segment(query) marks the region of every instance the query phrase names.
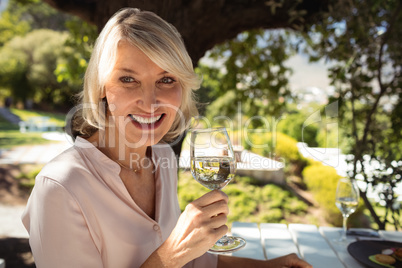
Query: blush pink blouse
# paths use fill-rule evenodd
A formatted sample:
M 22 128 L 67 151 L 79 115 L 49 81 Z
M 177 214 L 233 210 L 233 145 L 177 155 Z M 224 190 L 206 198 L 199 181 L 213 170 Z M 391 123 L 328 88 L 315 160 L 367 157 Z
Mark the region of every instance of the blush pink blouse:
M 159 144 L 152 147 L 156 185 L 156 208 L 155 221 L 138 207 L 129 194 L 119 176 L 120 166 L 105 155 L 89 142 L 84 139 L 78 137 L 74 145 L 47 164 L 37 176 L 34 188 L 28 201 L 26 209 L 22 216 L 23 223 L 30 235 L 29 240 L 37 268 L 50 267 L 54 268 L 107 267 L 113 268 L 138 267 L 166 240 L 175 226 L 181 212 L 179 206 L 177 196 L 177 163 L 172 149 L 167 145 Z M 217 267 L 217 256 L 207 253 L 189 263 L 184 267 Z

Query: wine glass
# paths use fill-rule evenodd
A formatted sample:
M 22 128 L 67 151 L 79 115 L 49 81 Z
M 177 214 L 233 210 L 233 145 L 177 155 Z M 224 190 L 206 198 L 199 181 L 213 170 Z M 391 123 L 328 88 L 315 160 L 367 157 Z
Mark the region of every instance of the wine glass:
M 359 190 L 355 182 L 349 179 L 345 178 L 341 178 L 338 182 L 336 193 L 336 205 L 341 212 L 343 217 L 343 230 L 341 238 L 337 241 L 342 242 L 347 240 L 346 236 L 347 228 L 347 220 L 350 215 L 355 212 L 358 205 L 359 199 Z
M 236 161 L 233 149 L 225 127 L 219 127 L 221 128 L 197 129 L 191 130 L 190 160 L 191 162 L 191 172 L 196 181 L 211 190 L 221 189 L 227 185 L 233 178 L 236 170 Z M 227 253 L 236 251 L 244 247 L 246 243 L 244 239 L 237 237 L 224 235 L 221 239 L 220 238 L 209 251 L 215 253 Z

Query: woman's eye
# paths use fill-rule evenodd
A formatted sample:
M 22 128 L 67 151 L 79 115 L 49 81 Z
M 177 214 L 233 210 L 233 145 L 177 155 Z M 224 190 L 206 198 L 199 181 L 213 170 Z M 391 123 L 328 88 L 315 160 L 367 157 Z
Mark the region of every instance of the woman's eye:
M 175 82 L 176 82 L 173 78 L 169 77 L 163 77 L 160 81 L 160 83 L 165 84 L 171 84 Z
M 135 82 L 135 79 L 131 77 L 123 76 L 125 77 L 121 77 L 119 80 L 124 83 L 131 83 Z

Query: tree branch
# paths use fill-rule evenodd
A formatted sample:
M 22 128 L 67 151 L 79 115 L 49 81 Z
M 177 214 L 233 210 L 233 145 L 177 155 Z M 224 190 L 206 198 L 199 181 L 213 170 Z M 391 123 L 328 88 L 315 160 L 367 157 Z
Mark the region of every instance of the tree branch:
M 387 86 L 383 84 L 382 79 L 383 57 L 384 49 L 389 36 L 390 36 L 396 20 L 401 9 L 401 1 L 399 1 L 397 7 L 394 11 L 389 24 L 387 30 L 383 35 L 379 51 L 378 75 L 377 76 L 378 83 L 380 87 L 380 92 L 377 96 L 376 100 L 368 114 L 367 114 L 365 127 L 363 133 L 362 144 L 366 143 L 369 130 L 371 122 L 372 122 L 373 116 L 378 107 L 379 102 L 381 98 L 384 94 L 386 92 Z
M 47 3 L 54 8 L 77 16 L 88 22 L 93 23 L 94 23 L 94 10 L 96 10 L 96 6 L 98 1 L 90 0 L 83 1 L 75 0 L 64 1 L 56 0 L 42 0 Z
M 300 29 L 304 26 L 319 20 L 328 9 L 329 4 L 336 0 L 302 0 L 298 1 L 290 0 L 277 1 L 255 0 L 218 0 L 214 1 L 198 0 L 189 1 L 185 0 L 177 0 L 163 1 L 151 0 L 147 1 L 141 0 L 116 0 L 112 1 L 104 0 L 43 0 L 52 6 L 63 11 L 74 14 L 93 24 L 97 25 L 99 31 L 115 12 L 124 7 L 133 7 L 154 12 L 175 26 L 181 34 L 185 42 L 193 63 L 197 63 L 207 50 L 220 43 L 233 38 L 243 31 L 260 28 L 270 29 L 281 28 L 287 28 Z

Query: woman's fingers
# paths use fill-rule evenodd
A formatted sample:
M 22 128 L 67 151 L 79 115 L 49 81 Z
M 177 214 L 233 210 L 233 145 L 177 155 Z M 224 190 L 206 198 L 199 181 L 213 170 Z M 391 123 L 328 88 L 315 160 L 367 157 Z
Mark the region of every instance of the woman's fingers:
M 184 217 L 190 219 L 189 223 L 191 223 L 188 227 L 202 230 L 198 228 L 204 229 L 204 231 L 211 235 L 215 236 L 217 232 L 220 233 L 227 231 L 227 226 L 225 225 L 227 221 L 227 216 L 229 212 L 227 201 L 228 201 L 227 195 L 220 191 L 211 191 L 198 199 L 188 204 L 183 214 Z
M 223 214 L 227 215 L 229 214 L 229 210 L 227 202 L 223 200 L 222 200 L 211 204 L 202 208 L 203 213 L 205 213 L 205 215 L 211 218 L 212 218 L 218 215 Z
M 219 201 L 204 207 L 199 207 L 192 203 L 188 204 L 183 214 L 184 214 L 186 218 L 190 219 L 191 225 L 195 227 L 197 226 L 201 227 L 203 226 L 209 228 L 217 228 L 225 224 L 227 220 L 228 208 L 226 203 L 222 201 Z
M 228 196 L 223 192 L 219 190 L 215 190 L 211 191 L 199 198 L 192 202 L 193 203 L 198 206 L 201 207 L 209 206 L 211 204 L 222 200 L 226 202 L 227 204 L 228 200 Z
M 214 232 L 215 236 L 212 242 L 211 246 L 219 239 L 226 234 L 227 234 L 227 233 L 229 229 L 227 225 L 223 225 L 219 227 L 214 229 Z
M 210 228 L 212 228 L 216 229 L 226 224 L 227 220 L 227 215 L 225 214 L 222 214 L 215 216 L 211 218 L 211 220 L 209 224 Z
M 206 252 L 212 245 L 228 231 L 228 227 L 226 226 L 228 210 L 228 198 L 226 194 L 221 191 L 216 190 L 208 193 L 187 205 L 184 211 L 180 216 L 176 226 L 169 237 L 164 244 L 169 248 L 176 248 L 179 254 L 183 254 L 189 258 L 189 260 L 200 256 Z
M 298 257 L 295 253 L 290 254 L 273 259 L 272 259 L 268 261 L 271 265 L 272 267 L 293 268 L 313 268 L 310 264 L 303 260 Z
M 221 191 L 215 190 L 208 193 L 196 200 L 189 204 L 191 209 L 198 210 L 203 214 L 203 216 L 209 217 L 211 218 L 217 215 L 222 214 L 227 214 L 229 213 L 228 204 L 228 196 L 224 193 Z

